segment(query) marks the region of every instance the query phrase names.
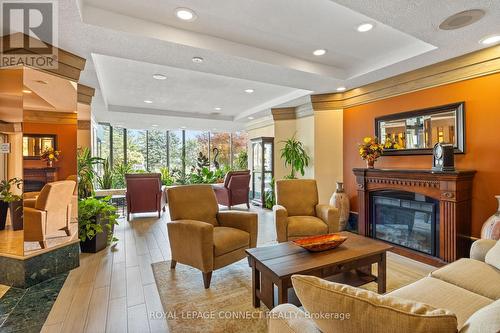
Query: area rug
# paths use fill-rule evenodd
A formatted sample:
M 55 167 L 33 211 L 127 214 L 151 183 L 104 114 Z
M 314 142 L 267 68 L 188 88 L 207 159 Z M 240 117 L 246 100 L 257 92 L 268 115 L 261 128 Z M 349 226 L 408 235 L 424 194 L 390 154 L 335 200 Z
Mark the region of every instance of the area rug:
M 170 262 L 160 262 L 152 265 L 157 286 L 169 328 L 171 333 L 198 332 L 222 332 L 226 333 L 241 332 L 267 332 L 267 322 L 266 315 L 269 310 L 261 303 L 261 309 L 253 308 L 251 298 L 251 270 L 248 266 L 246 258 L 243 260 L 214 272 L 210 289 L 204 290 L 202 276 L 200 271 L 185 265 L 178 264 L 175 270 L 170 270 Z M 427 275 L 434 268 L 389 252 L 387 256 L 387 292 L 394 290 L 411 283 Z M 369 283 L 362 287 L 377 292 L 377 283 Z M 376 267 L 373 271 L 376 275 Z M 203 315 L 207 318 L 199 318 Z
M 180 264 L 173 270 L 170 269 L 170 261 L 152 264 L 154 274 L 160 297 L 170 331 L 174 333 L 195 332 L 222 332 L 226 333 L 247 332 L 267 332 L 267 323 L 266 314 L 269 310 L 262 303 L 260 308 L 256 309 L 252 306 L 251 291 L 251 269 L 248 265 L 248 261 L 246 259 L 213 272 L 210 289 L 204 289 L 202 275 L 199 270 Z

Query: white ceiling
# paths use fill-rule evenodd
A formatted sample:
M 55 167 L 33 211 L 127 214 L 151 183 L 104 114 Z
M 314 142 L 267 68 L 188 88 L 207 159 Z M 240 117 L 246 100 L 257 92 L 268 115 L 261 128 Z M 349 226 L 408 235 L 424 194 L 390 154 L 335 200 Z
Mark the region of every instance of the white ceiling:
M 303 103 L 305 94 L 334 91 L 340 85 L 352 88 L 476 50 L 482 47 L 477 41 L 486 35 L 500 32 L 500 1 L 362 0 L 214 0 L 142 0 L 60 0 L 59 5 L 59 46 L 89 59 L 81 82 L 98 88 L 93 107 L 97 120 L 131 123 L 135 126 L 149 126 L 153 121 L 165 127 L 175 126 L 238 129 L 249 116 L 266 116 L 272 106 Z M 448 16 L 472 7 L 486 10 L 485 18 L 473 25 L 454 31 L 441 31 L 437 27 Z M 181 22 L 174 17 L 176 7 L 189 7 L 199 15 L 195 22 Z M 358 33 L 355 26 L 365 22 L 373 22 L 376 28 L 366 33 Z M 163 81 L 152 80 L 151 75 L 159 71 L 170 77 Z M 329 50 L 325 56 L 315 57 L 310 53 L 319 47 Z M 204 64 L 194 64 L 190 59 L 194 56 L 204 57 Z M 220 115 L 210 114 L 215 106 L 224 107 Z M 249 95 L 240 92 L 246 86 L 257 91 Z M 145 105 L 143 99 L 155 100 L 153 104 Z

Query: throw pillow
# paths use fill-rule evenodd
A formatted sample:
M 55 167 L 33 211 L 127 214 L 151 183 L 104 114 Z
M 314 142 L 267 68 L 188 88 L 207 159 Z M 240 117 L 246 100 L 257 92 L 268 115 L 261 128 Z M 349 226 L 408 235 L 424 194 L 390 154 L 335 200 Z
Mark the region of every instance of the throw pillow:
M 466 322 L 460 331 L 460 333 L 496 333 L 500 332 L 500 299 L 490 304 L 475 312 Z
M 487 253 L 485 257 L 485 262 L 490 265 L 500 270 L 500 241 L 497 241 L 497 242 Z

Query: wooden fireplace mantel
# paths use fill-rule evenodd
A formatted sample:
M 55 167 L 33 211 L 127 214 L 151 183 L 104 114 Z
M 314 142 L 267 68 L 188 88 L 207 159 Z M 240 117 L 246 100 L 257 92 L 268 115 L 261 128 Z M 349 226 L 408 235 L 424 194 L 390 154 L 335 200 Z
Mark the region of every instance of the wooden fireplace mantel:
M 370 237 L 370 192 L 384 190 L 397 190 L 417 193 L 430 197 L 439 201 L 440 214 L 439 241 L 439 258 L 445 262 L 451 262 L 468 255 L 471 230 L 471 211 L 472 183 L 476 170 L 459 170 L 451 172 L 434 172 L 430 170 L 390 169 L 376 169 L 354 168 L 353 172 L 356 177 L 358 200 L 358 230 L 361 235 Z

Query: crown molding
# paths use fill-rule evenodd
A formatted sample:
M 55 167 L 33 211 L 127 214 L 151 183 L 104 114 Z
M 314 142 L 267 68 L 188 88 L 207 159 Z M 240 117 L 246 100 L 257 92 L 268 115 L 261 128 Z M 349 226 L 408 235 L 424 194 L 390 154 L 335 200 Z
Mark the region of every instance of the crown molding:
M 35 66 L 29 66 L 37 69 L 54 74 L 73 81 L 79 81 L 81 71 L 85 68 L 86 59 L 59 48 L 52 46 L 56 51 L 57 55 L 56 61 L 58 65 L 53 68 L 39 68 Z M 9 35 L 2 36 L 2 45 L 6 45 L 7 41 L 12 40 L 19 40 L 24 39 L 23 45 L 27 45 L 30 40 L 38 40 L 31 37 L 20 32 Z M 11 48 L 2 50 L 2 56 L 15 56 L 21 54 L 37 54 L 31 50 L 21 47 L 23 48 Z M 0 67 L 2 67 L 1 62 Z
M 23 122 L 32 123 L 58 124 L 67 125 L 77 125 L 77 113 L 69 112 L 42 111 L 28 110 L 24 110 L 23 115 Z
M 89 105 L 91 104 L 93 96 L 95 95 L 95 89 L 91 87 L 78 83 L 77 88 L 77 99 L 78 103 L 81 103 Z
M 272 108 L 271 111 L 273 118 L 274 121 L 285 120 L 296 119 L 296 116 L 295 107 L 286 107 L 284 108 Z
M 441 62 L 366 85 L 341 93 L 332 93 L 312 95 L 311 99 L 314 111 L 342 109 L 408 93 L 434 87 L 470 79 L 492 74 L 500 72 L 500 44 Z

